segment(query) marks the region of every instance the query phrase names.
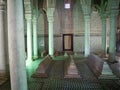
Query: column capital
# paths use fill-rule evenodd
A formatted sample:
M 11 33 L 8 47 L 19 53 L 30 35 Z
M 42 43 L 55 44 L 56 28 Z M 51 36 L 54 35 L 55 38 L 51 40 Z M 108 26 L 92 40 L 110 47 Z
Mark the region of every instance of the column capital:
M 6 8 L 6 2 L 2 0 L 1 2 L 0 0 L 0 11 L 3 10 L 7 9 Z
M 30 10 L 31 11 L 32 10 L 31 6 L 31 2 L 29 1 L 30 2 L 26 1 L 28 2 L 24 1 L 24 5 L 25 11 Z
M 33 22 L 37 22 L 38 18 L 38 16 L 34 15 L 33 14 L 32 20 Z
M 2 0 L 0 0 L 0 5 L 5 5 L 6 3 L 6 1 Z
M 37 23 L 37 19 L 33 19 L 31 20 L 35 23 Z
M 32 11 L 31 2 L 29 0 L 25 0 L 24 3 L 25 14 L 25 18 L 28 19 L 32 19 Z
M 107 14 L 101 14 L 100 16 L 102 20 L 106 19 L 107 18 Z
M 32 14 L 25 14 L 25 19 L 27 20 L 31 20 L 32 18 Z
M 47 14 L 48 22 L 53 22 L 54 20 L 54 12 L 55 8 L 47 8 Z
M 88 14 L 84 14 L 84 19 L 90 19 L 90 15 Z
M 120 0 L 112 0 L 111 5 L 111 9 L 118 9 L 119 8 L 119 4 Z
M 53 16 L 54 14 L 55 8 L 47 8 L 47 16 Z
M 113 10 L 111 10 L 110 15 L 110 17 L 116 17 L 118 14 L 119 10 L 117 9 Z
M 119 9 L 119 3 L 120 1 L 118 0 L 111 0 L 110 9 L 110 17 L 116 17 L 118 15 Z
M 47 19 L 48 17 L 48 22 L 53 22 L 54 21 L 54 17 L 52 16 L 48 16 Z

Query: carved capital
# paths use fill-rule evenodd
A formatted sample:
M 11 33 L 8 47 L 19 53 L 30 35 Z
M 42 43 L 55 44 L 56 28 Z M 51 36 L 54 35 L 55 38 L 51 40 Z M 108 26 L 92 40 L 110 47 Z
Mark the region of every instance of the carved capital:
M 0 11 L 3 10 L 3 11 L 6 10 L 6 2 L 2 0 L 0 2 Z
M 53 22 L 54 20 L 54 12 L 55 8 L 47 8 L 47 14 L 48 22 Z
M 53 22 L 54 21 L 54 17 L 52 16 L 48 16 L 48 22 Z
M 47 8 L 47 16 L 50 17 L 48 16 L 53 16 L 54 14 L 54 12 L 55 8 Z
M 111 5 L 111 9 L 114 9 L 112 10 L 117 9 L 119 8 L 119 5 L 120 1 L 118 0 L 112 0 Z
M 107 15 L 108 14 L 100 14 L 101 19 L 105 19 L 106 21 Z
M 35 9 L 33 9 L 32 14 L 33 18 L 38 18 L 38 11 Z
M 90 15 L 88 14 L 84 14 L 84 19 L 88 19 L 89 20 L 90 19 Z
M 32 23 L 37 23 L 37 20 L 38 18 L 34 16 L 32 20 L 34 22 Z
M 26 21 L 27 20 L 31 20 L 32 18 L 32 14 L 25 14 Z
M 31 3 L 29 2 L 24 2 L 25 14 L 31 14 L 32 12 Z
M 110 15 L 110 17 L 117 17 L 119 10 L 117 9 L 115 10 L 111 10 Z

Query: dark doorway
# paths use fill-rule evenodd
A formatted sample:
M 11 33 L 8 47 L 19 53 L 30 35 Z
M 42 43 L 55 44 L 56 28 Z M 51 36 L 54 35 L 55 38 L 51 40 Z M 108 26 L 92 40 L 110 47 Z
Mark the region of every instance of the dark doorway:
M 73 34 L 63 34 L 63 51 L 73 51 Z

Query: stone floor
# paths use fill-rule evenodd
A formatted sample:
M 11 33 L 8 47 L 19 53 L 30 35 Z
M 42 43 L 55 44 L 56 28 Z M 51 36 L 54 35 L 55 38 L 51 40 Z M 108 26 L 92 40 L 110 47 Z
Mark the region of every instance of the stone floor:
M 79 78 L 75 79 L 76 78 L 64 79 L 63 77 L 64 73 L 63 75 L 64 68 L 63 67 L 64 60 L 59 60 L 59 59 L 55 61 L 54 62 L 50 71 L 49 76 L 48 78 L 30 78 L 28 81 L 28 90 L 120 90 L 120 79 L 108 79 L 102 78 L 104 79 L 98 79 L 94 74 L 93 72 L 92 74 L 91 68 L 90 70 L 86 63 L 86 59 L 85 58 L 81 58 L 77 57 L 76 59 L 75 57 L 75 62 L 76 64 L 81 77 L 83 78 L 77 79 Z M 0 86 L 0 90 L 11 90 L 10 87 L 10 83 L 9 81 L 4 84 Z

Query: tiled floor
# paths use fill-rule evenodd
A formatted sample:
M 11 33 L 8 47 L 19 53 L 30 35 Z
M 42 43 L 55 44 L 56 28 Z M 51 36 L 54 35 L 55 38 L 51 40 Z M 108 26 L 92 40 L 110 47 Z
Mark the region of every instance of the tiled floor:
M 64 71 L 63 66 L 64 60 L 60 60 L 54 61 L 54 63 L 53 64 L 48 78 L 32 78 L 29 80 L 28 81 L 28 90 L 120 90 L 120 80 L 118 79 L 109 79 L 111 80 L 106 79 L 102 79 L 100 80 L 95 77 L 95 76 L 91 71 L 87 65 L 85 61 L 85 60 L 86 59 L 76 58 L 75 62 L 79 71 L 80 74 L 82 78 L 78 79 L 64 79 L 63 77 L 63 73 Z M 0 86 L 0 90 L 10 90 L 10 85 L 9 81 L 4 84 L 5 85 Z

